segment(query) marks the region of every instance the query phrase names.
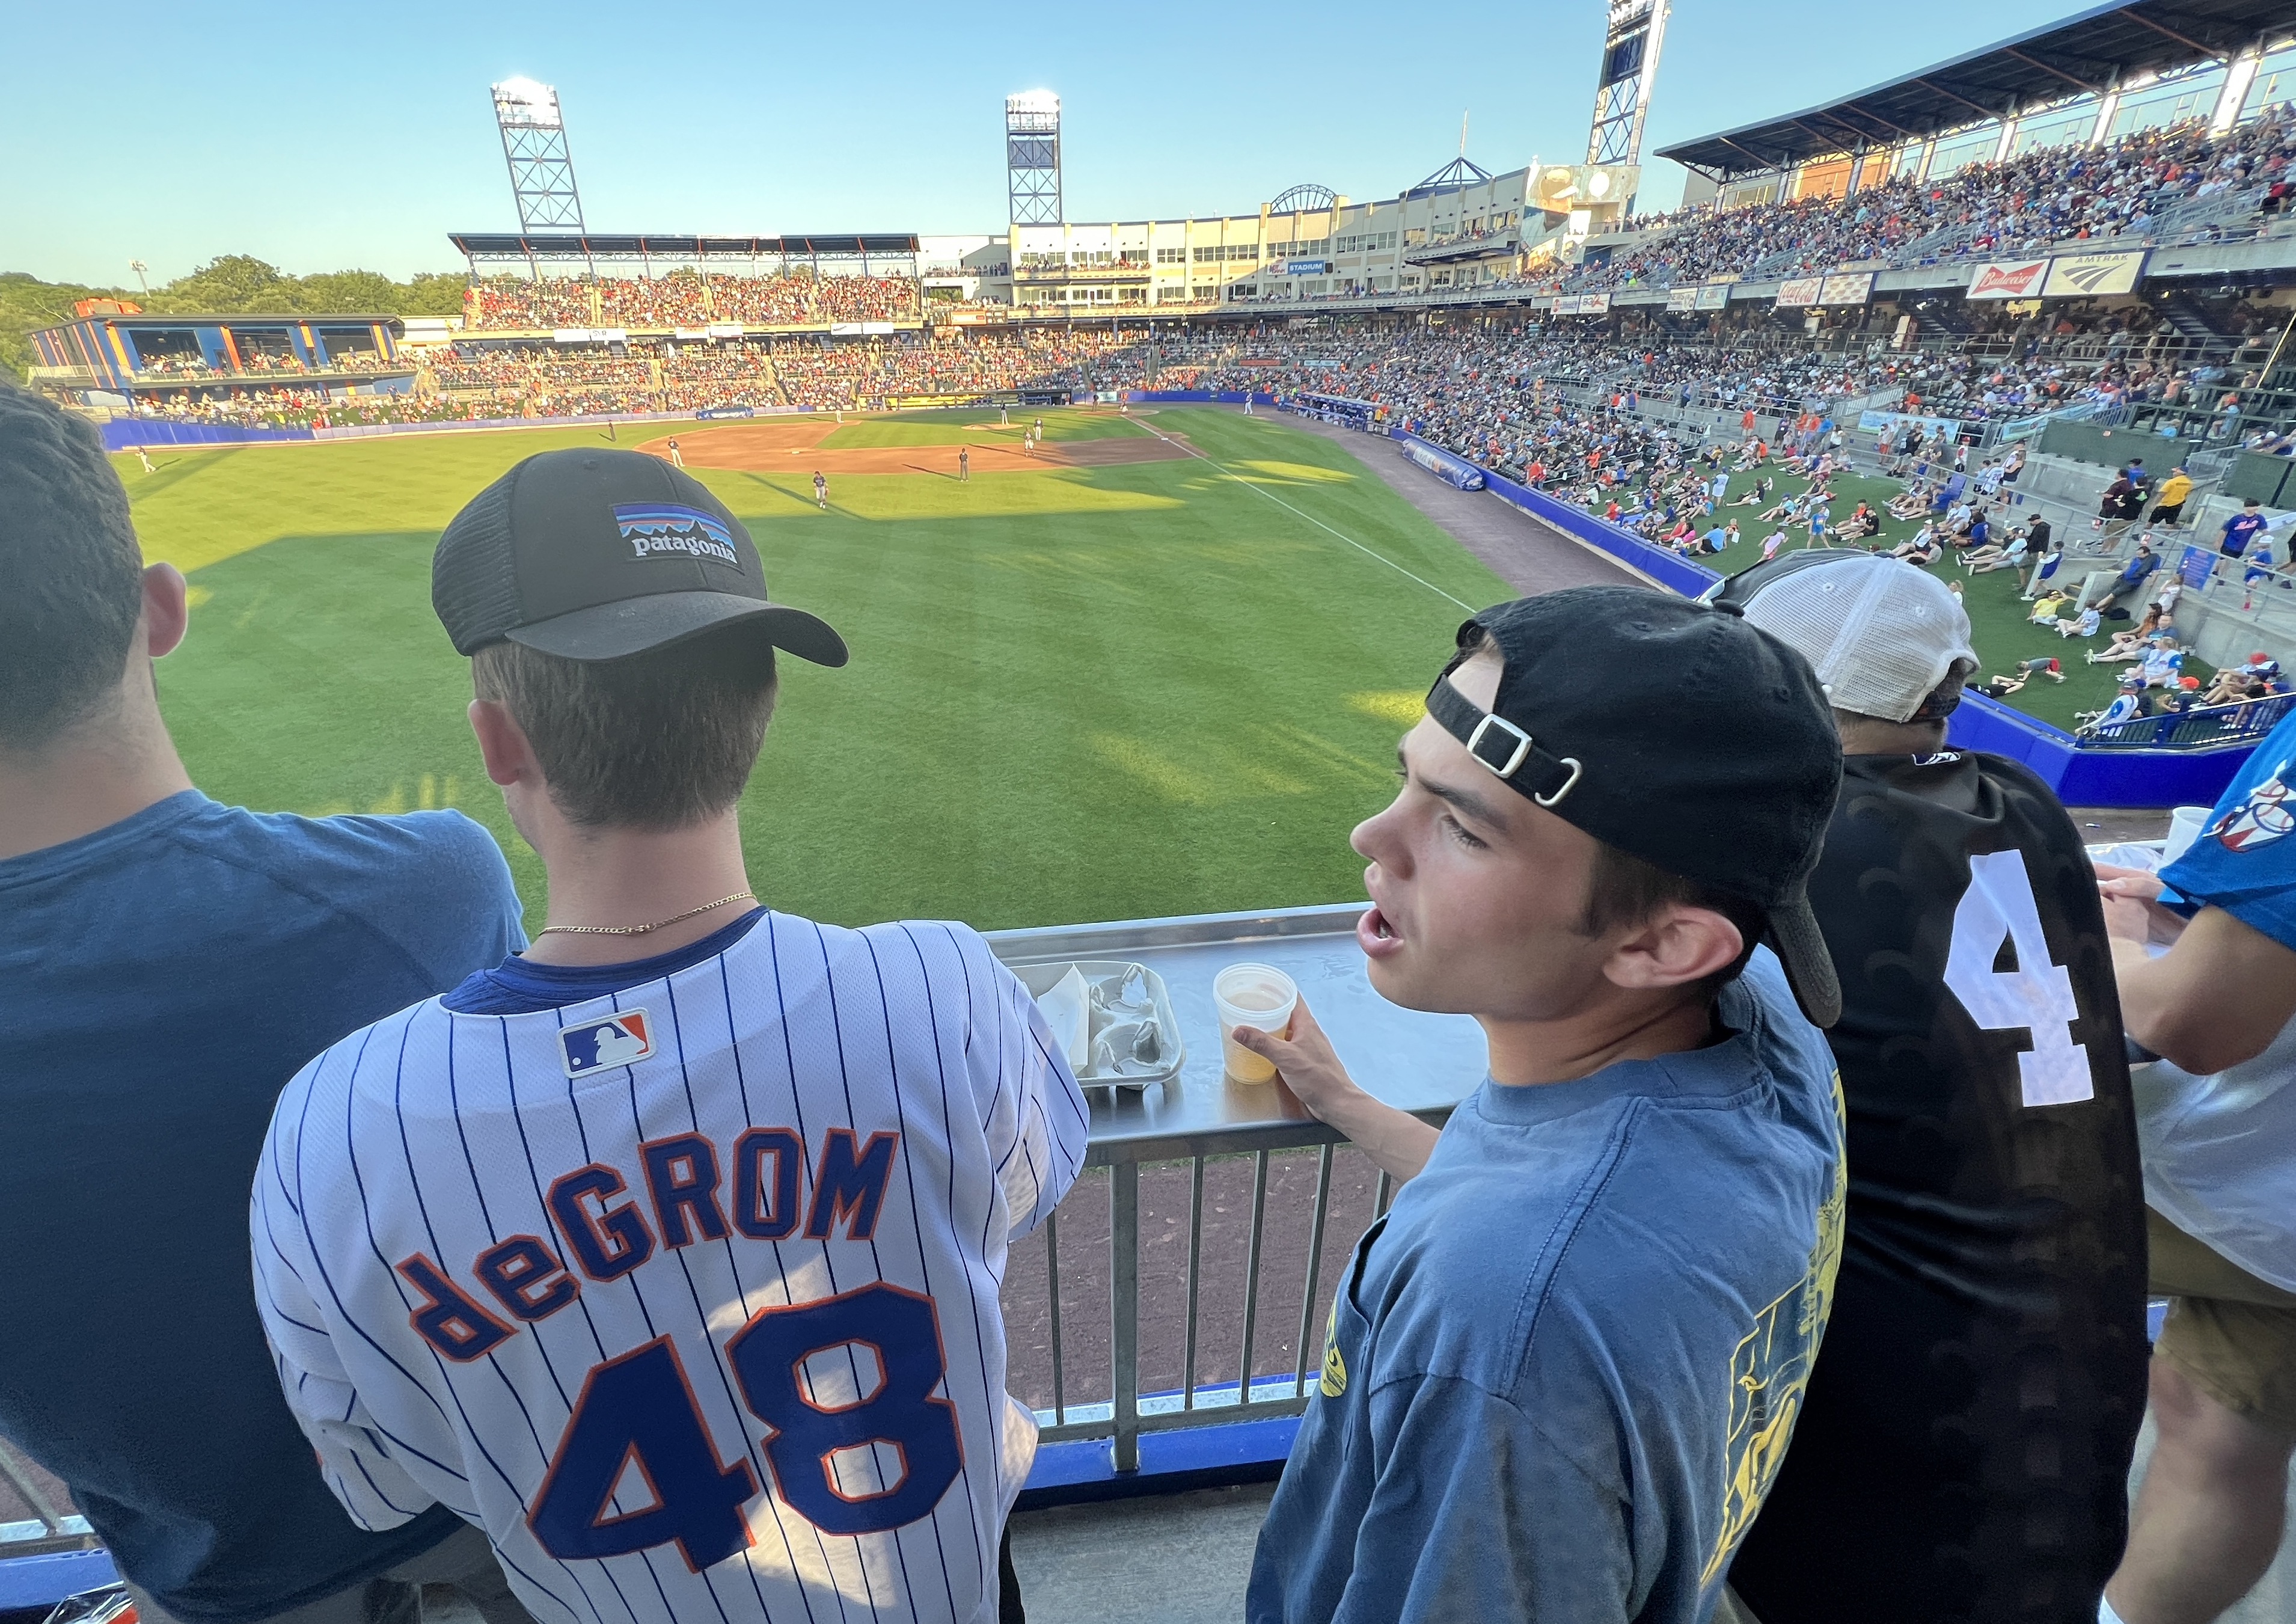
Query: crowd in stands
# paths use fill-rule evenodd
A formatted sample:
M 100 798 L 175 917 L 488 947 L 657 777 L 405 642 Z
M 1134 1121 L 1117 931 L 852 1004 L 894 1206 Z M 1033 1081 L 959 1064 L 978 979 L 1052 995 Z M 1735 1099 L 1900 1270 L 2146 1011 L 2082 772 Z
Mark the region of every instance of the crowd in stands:
M 2136 132 L 2099 149 L 2076 144 L 2038 149 L 2003 163 L 1973 165 L 1940 179 L 1895 178 L 1842 197 L 1816 198 L 1720 212 L 1702 205 L 1642 221 L 1652 240 L 1620 249 L 1606 262 L 1566 272 L 1555 284 L 1566 291 L 1685 283 L 1718 277 L 1788 276 L 1869 262 L 1920 264 L 2028 253 L 2062 242 L 2161 235 L 2177 205 L 2220 194 L 2269 188 L 2257 201 L 2256 219 L 2276 210 L 2296 161 L 2296 110 L 2285 103 L 2226 132 L 2212 135 L 2202 119 Z
M 290 351 L 266 351 L 250 349 L 240 349 L 237 368 L 213 366 L 203 355 L 158 354 L 139 357 L 135 373 L 144 379 L 201 379 L 250 375 L 272 376 L 308 374 L 319 372 L 370 373 L 406 370 L 407 362 L 389 358 L 374 349 L 347 349 L 329 356 L 323 365 L 313 365 Z
M 2142 304 L 2028 318 L 1942 349 L 1896 350 L 1879 341 L 1824 342 L 1754 320 L 1684 336 L 1656 325 L 1594 334 L 1551 324 L 1344 324 L 1280 336 L 1199 329 L 1185 334 L 1063 325 L 943 329 L 854 339 L 791 335 L 733 343 L 671 340 L 609 347 L 503 346 L 478 338 L 422 356 L 414 398 L 443 396 L 456 415 L 530 416 L 788 406 L 857 410 L 925 398 L 970 398 L 1028 388 L 1107 390 L 1146 388 L 1329 393 L 1365 400 L 1431 439 L 1487 465 L 1519 471 L 1537 457 L 1560 404 L 1636 418 L 1663 408 L 1721 414 L 1747 433 L 1814 405 L 1898 411 L 1974 425 L 2076 406 L 2110 423 L 2151 409 L 2198 415 L 2182 432 L 2207 445 L 2239 437 L 2269 450 L 2289 448 L 2284 425 L 2243 415 L 2281 313 L 2237 306 L 2225 320 L 2255 328 L 2249 340 L 2198 359 Z M 326 403 L 316 395 L 257 389 L 224 404 L 179 402 L 158 410 L 220 421 L 307 421 Z
M 465 319 L 470 331 L 606 326 L 630 329 L 697 327 L 718 322 L 768 326 L 868 321 L 914 321 L 921 311 L 917 286 L 913 278 L 871 275 L 734 275 L 680 268 L 656 277 L 498 277 L 473 283 L 466 299 Z

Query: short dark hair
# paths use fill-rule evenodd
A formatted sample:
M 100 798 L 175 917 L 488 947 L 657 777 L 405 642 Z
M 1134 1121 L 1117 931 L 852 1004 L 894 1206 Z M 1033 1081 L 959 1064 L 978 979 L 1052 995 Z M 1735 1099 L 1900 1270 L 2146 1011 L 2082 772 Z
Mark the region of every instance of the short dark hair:
M 1767 927 L 1767 913 L 1759 904 L 1722 889 L 1669 872 L 1607 842 L 1597 841 L 1586 906 L 1578 930 L 1590 939 L 1619 927 L 1640 925 L 1670 905 L 1710 910 L 1727 919 L 1742 935 L 1742 948 L 1734 961 L 1696 983 L 1698 991 L 1710 997 L 1742 974 Z
M 480 648 L 472 657 L 477 696 L 503 702 L 526 734 L 545 776 L 553 802 L 576 825 L 663 830 L 688 827 L 720 814 L 737 801 L 754 767 L 776 698 L 777 678 L 772 646 L 745 631 L 731 630 L 614 660 L 583 661 L 543 653 L 506 640 Z
M 92 424 L 21 389 L 0 382 L 0 751 L 35 752 L 103 708 L 122 679 L 143 609 L 142 560 L 126 493 Z

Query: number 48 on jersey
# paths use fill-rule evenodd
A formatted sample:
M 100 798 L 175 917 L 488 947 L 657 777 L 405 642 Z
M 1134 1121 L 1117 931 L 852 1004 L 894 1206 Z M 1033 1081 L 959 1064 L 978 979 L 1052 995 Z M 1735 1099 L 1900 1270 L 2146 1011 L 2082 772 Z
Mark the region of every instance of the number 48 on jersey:
M 938 1319 L 931 1299 L 880 1283 L 821 1300 L 762 1310 L 726 1345 L 726 1362 L 744 1406 L 767 1428 L 762 1448 L 779 1499 L 827 1534 L 854 1536 L 889 1531 L 930 1514 L 964 1467 L 955 1405 L 932 1394 L 946 1374 Z M 689 1568 L 698 1572 L 747 1548 L 751 1538 L 742 1508 L 759 1488 L 749 1462 L 722 1463 L 673 1342 L 664 1336 L 590 1370 L 527 1520 L 539 1544 L 560 1560 L 611 1557 L 675 1542 Z M 813 1390 L 808 1368 L 818 1357 L 843 1351 L 852 1360 L 858 1399 L 832 1405 Z M 637 1499 L 636 1509 L 615 1512 L 617 1499 Z

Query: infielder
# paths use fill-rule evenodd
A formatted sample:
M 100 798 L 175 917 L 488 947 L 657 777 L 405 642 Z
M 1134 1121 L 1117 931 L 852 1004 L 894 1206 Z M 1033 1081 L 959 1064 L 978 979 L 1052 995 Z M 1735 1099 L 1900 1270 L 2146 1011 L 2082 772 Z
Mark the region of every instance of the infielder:
M 305 1068 L 281 1096 L 253 1193 L 256 1290 L 287 1398 L 355 1521 L 387 1529 L 440 1502 L 488 1532 L 521 1599 L 543 1624 L 845 1620 L 989 1620 L 1017 1596 L 999 1538 L 1034 1452 L 1035 1424 L 1004 1392 L 1007 1353 L 997 1295 L 1009 1238 L 1040 1223 L 1074 1179 L 1086 1146 L 1086 1109 L 1028 992 L 964 925 L 907 923 L 845 931 L 754 905 L 734 811 L 775 701 L 774 649 L 840 667 L 846 645 L 814 615 L 770 602 L 750 537 L 701 484 L 648 455 L 573 449 L 529 456 L 466 506 L 440 538 L 433 603 L 476 677 L 471 723 L 512 820 L 548 870 L 548 920 L 529 952 L 343 1040 Z

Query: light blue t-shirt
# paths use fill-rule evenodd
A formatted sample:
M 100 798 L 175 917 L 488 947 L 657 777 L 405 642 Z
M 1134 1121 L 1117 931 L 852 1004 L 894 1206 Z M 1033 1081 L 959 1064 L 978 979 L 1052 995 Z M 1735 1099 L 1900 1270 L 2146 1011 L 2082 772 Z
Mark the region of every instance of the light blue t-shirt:
M 2210 1077 L 2195 1078 L 2164 1062 L 2133 1073 L 2148 1203 L 2176 1225 L 2259 1278 L 2296 1292 L 2296 1021 L 2292 1021 L 2259 1056 Z M 2188 905 L 2218 906 L 2282 946 L 2296 950 L 2296 716 L 2267 734 L 2214 808 L 2201 834 L 2161 877 Z
M 1360 1624 L 1392 1620 L 1687 1624 L 1710 1617 L 1734 1553 L 1782 1459 L 1826 1317 L 1841 1246 L 1844 1182 L 1840 1095 L 1825 1041 L 1798 1013 L 1775 958 L 1764 948 L 1717 1008 L 1732 1036 L 1705 1049 L 1614 1064 L 1574 1082 L 1524 1087 L 1487 1084 L 1456 1111 L 1423 1170 L 1359 1243 L 1337 1289 L 1316 1393 L 1304 1418 L 1259 1541 L 1246 1606 L 1251 1624 Z

